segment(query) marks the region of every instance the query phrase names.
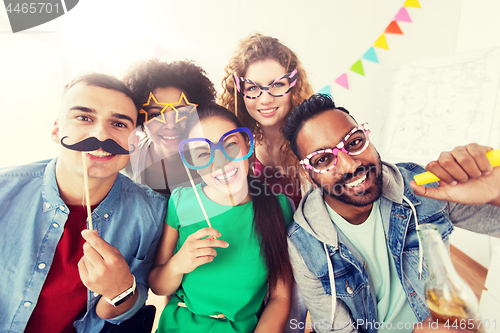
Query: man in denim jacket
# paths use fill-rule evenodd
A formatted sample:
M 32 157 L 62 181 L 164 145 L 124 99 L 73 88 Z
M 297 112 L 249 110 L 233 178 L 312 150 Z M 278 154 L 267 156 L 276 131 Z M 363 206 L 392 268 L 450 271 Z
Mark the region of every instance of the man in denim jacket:
M 66 88 L 59 118 L 55 123 L 51 134 L 54 142 L 61 143 L 60 155 L 56 159 L 0 170 L 0 223 L 2 230 L 0 241 L 0 332 L 100 332 L 106 321 L 117 324 L 132 317 L 144 304 L 147 297 L 147 276 L 154 262 L 155 250 L 161 235 L 166 203 L 163 197 L 146 187 L 137 185 L 118 172 L 128 163 L 128 136 L 137 125 L 138 109 L 129 90 L 116 78 L 101 74 L 88 74 L 73 81 Z M 93 231 L 85 230 L 88 226 L 87 213 L 84 207 L 84 164 L 82 158 L 86 161 L 88 172 L 88 185 L 92 210 Z
M 317 332 L 380 332 L 391 329 L 397 332 L 411 332 L 415 324 L 424 320 L 430 313 L 425 301 L 424 282 L 427 275 L 425 263 L 421 278 L 419 272 L 419 243 L 416 231 L 417 224 L 430 223 L 437 225 L 446 244 L 454 226 L 496 236 L 500 236 L 500 168 L 493 169 L 485 154 L 490 148 L 472 144 L 441 155 L 438 161 L 431 162 L 426 168 L 441 179 L 439 185 L 435 183 L 428 187 L 418 186 L 412 181 L 414 176 L 426 170 L 413 163 L 390 164 L 381 161 L 376 149 L 369 141 L 369 131 L 364 124 L 359 126 L 344 108 L 338 108 L 328 95 L 315 95 L 295 108 L 284 129 L 284 134 L 301 163 L 300 173 L 311 182 L 313 187 L 303 198 L 288 229 L 289 251 L 295 278 L 311 315 L 311 327 Z

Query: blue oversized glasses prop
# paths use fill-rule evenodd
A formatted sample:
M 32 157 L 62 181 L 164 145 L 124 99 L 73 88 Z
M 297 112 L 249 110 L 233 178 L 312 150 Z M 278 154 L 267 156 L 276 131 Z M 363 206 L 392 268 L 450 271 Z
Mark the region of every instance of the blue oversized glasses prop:
M 202 169 L 208 167 L 214 160 L 215 151 L 219 149 L 229 161 L 240 161 L 249 158 L 253 152 L 254 148 L 254 142 L 252 133 L 248 128 L 242 127 L 230 131 L 221 136 L 218 142 L 214 143 L 205 138 L 192 138 L 181 141 L 179 145 L 179 151 L 183 162 L 188 168 L 196 170 Z M 201 154 L 210 154 L 210 158 L 204 158 L 202 164 L 194 163 L 193 158 L 191 152 L 187 157 L 185 153 L 187 151 L 193 151 L 189 147 L 190 142 L 202 142 L 208 145 L 209 151 Z M 240 146 L 234 142 L 230 143 L 226 146 L 227 142 L 224 142 L 225 138 L 235 133 L 242 133 L 242 132 L 246 133 L 250 142 L 250 148 L 247 154 L 240 157 L 236 157 L 241 150 Z

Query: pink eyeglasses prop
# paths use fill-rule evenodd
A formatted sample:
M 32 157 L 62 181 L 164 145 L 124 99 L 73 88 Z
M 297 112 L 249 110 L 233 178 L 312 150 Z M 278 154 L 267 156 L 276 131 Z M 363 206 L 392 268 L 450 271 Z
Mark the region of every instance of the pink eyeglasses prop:
M 370 131 L 367 127 L 367 122 L 352 129 L 336 147 L 316 151 L 309 154 L 304 159 L 300 160 L 300 164 L 306 169 L 310 169 L 317 173 L 325 173 L 331 170 L 336 166 L 338 158 L 337 156 L 339 151 L 341 151 L 351 156 L 359 155 L 365 151 L 369 144 L 369 135 Z

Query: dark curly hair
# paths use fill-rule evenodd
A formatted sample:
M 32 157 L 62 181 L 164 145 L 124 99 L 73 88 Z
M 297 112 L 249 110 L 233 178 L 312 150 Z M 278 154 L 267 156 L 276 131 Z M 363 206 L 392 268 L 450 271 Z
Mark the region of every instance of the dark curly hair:
M 349 115 L 354 119 L 344 107 L 337 107 L 331 97 L 325 94 L 313 94 L 311 97 L 295 107 L 293 111 L 287 119 L 286 123 L 283 129 L 283 134 L 286 140 L 290 141 L 290 148 L 296 156 L 300 159 L 296 140 L 299 133 L 302 128 L 307 121 L 329 110 L 339 110 L 344 112 Z
M 216 91 L 213 84 L 206 74 L 206 72 L 193 61 L 176 61 L 169 63 L 165 62 L 161 62 L 157 59 L 152 59 L 145 61 L 140 61 L 132 65 L 126 72 L 124 76 L 123 81 L 137 99 L 142 104 L 146 103 L 150 93 L 159 88 L 174 87 L 184 92 L 189 102 L 202 106 L 208 103 L 215 102 L 216 98 Z M 138 125 L 142 125 L 142 121 L 138 121 Z

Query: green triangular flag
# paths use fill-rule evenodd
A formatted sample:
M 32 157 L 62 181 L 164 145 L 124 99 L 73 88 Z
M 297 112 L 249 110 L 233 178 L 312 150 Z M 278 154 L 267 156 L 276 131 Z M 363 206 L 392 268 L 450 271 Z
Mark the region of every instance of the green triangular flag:
M 361 59 L 354 63 L 350 69 L 352 71 L 364 76 L 364 72 L 362 64 Z

